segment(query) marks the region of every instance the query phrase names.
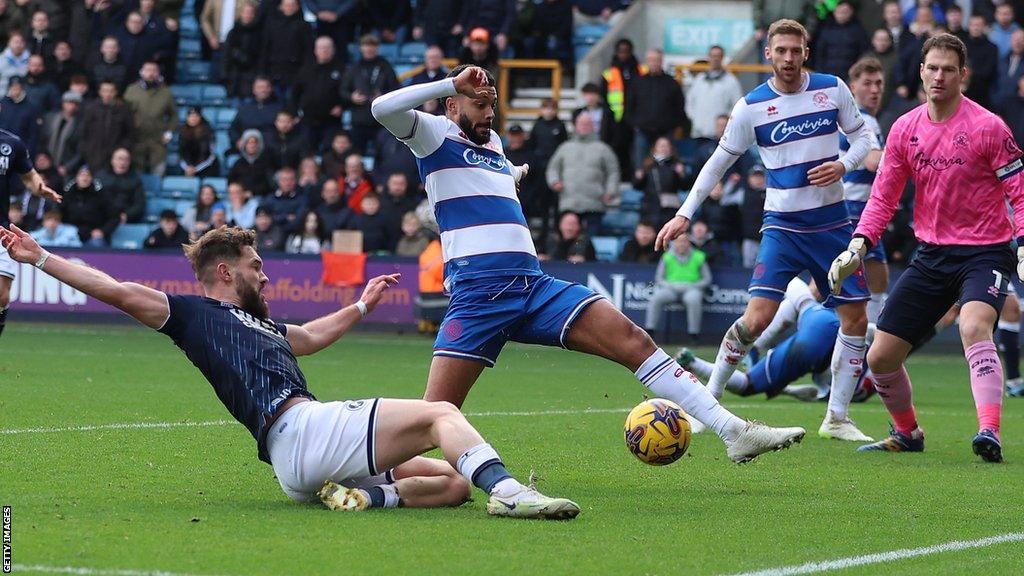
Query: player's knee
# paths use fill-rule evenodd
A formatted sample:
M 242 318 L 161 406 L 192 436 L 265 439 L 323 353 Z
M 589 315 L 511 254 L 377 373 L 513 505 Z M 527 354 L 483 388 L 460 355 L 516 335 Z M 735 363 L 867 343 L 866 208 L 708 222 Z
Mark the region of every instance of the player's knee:
M 635 324 L 630 323 L 627 332 L 620 348 L 623 357 L 620 363 L 630 365 L 635 364 L 638 366 L 653 354 L 657 347 L 650 335 L 644 330 Z
M 993 337 L 993 326 L 989 323 L 973 319 L 966 319 L 961 316 L 960 327 L 960 332 L 962 341 L 965 346 L 970 346 L 976 343 L 984 341 L 991 341 Z
M 866 334 L 868 322 L 866 314 L 862 314 L 856 316 L 843 318 L 841 328 L 842 333 L 851 336 L 861 336 Z
M 892 357 L 879 347 L 874 346 L 868 349 L 867 359 L 868 365 L 872 372 L 879 374 L 889 374 L 898 370 L 902 362 L 900 359 Z
M 471 498 L 472 490 L 472 486 L 470 482 L 461 475 L 456 474 L 448 476 L 448 481 L 445 492 L 445 504 L 449 506 L 456 507 L 468 502 Z
M 772 319 L 772 315 L 766 314 L 759 311 L 753 312 L 749 311 L 741 320 L 749 336 L 755 338 L 765 331 Z

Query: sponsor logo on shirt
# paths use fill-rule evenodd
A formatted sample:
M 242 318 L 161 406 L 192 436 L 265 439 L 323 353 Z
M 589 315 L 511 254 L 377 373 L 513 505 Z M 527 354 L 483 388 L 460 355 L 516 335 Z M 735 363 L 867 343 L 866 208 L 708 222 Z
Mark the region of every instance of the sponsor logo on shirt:
M 941 172 L 946 170 L 954 166 L 961 166 L 966 164 L 965 159 L 958 157 L 948 157 L 942 156 L 932 157 L 928 157 L 922 152 L 920 152 L 913 157 L 914 166 L 917 171 L 921 171 L 926 168 L 930 168 L 936 171 Z
M 773 144 L 780 144 L 793 137 L 808 137 L 816 134 L 824 128 L 830 128 L 833 124 L 829 118 L 817 118 L 815 119 L 809 119 L 799 123 L 791 125 L 787 120 L 780 121 L 772 130 L 770 134 L 770 139 Z
M 501 157 L 492 157 L 478 152 L 472 149 L 468 148 L 463 152 L 463 157 L 466 162 L 473 166 L 481 166 L 497 172 L 503 171 L 505 164 L 505 159 Z
M 271 321 L 257 318 L 245 311 L 237 308 L 233 308 L 229 311 L 246 326 L 253 329 L 258 330 L 279 338 L 283 337 L 277 329 L 276 325 Z

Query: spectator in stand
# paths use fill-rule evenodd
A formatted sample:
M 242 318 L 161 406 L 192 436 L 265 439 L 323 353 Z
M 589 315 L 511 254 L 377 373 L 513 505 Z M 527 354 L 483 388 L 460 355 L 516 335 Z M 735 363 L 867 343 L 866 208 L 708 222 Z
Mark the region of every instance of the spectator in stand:
M 321 190 L 321 201 L 316 209 L 317 213 L 324 225 L 325 230 L 329 233 L 335 231 L 349 228 L 355 214 L 343 200 L 336 180 L 328 180 L 323 183 Z
M 345 170 L 345 162 L 349 156 L 354 153 L 351 138 L 347 131 L 340 129 L 335 131 L 331 139 L 330 147 L 322 156 L 322 165 L 324 174 L 329 178 L 340 178 Z
M 27 48 L 24 34 L 19 31 L 12 31 L 9 36 L 6 49 L 0 55 L 0 93 L 6 94 L 8 89 L 8 83 L 10 78 L 23 76 L 27 71 L 28 62 L 31 54 Z
M 28 100 L 25 90 L 23 77 L 15 76 L 8 79 L 8 85 L 6 96 L 0 102 L 0 128 L 7 130 L 21 137 L 30 153 L 34 152 L 38 143 L 39 121 L 42 112 Z
M 211 224 L 213 212 L 216 208 L 221 206 L 220 200 L 214 188 L 209 185 L 203 185 L 200 189 L 194 204 L 186 210 L 182 220 L 182 224 L 191 234 L 192 238 L 197 238 L 212 228 Z
M 122 57 L 120 43 L 118 39 L 112 36 L 108 36 L 102 40 L 98 57 L 88 66 L 94 86 L 99 86 L 106 82 L 111 82 L 120 90 L 128 83 L 128 68 Z
M 297 186 L 297 180 L 295 170 L 286 166 L 276 172 L 277 191 L 262 203 L 273 211 L 275 223 L 284 230 L 294 230 L 301 222 L 299 218 L 308 210 L 308 202 L 306 197 L 301 194 Z
M 695 220 L 690 228 L 689 238 L 692 245 L 705 254 L 708 265 L 713 267 L 722 266 L 730 264 L 729 260 L 729 256 L 722 247 L 711 230 L 707 223 L 701 220 Z
M 593 25 L 605 24 L 613 28 L 621 18 L 625 10 L 630 5 L 630 0 L 572 0 L 574 22 L 574 26 Z
M 856 4 L 857 18 L 865 29 L 869 33 L 881 28 L 885 28 L 884 9 L 887 0 L 862 0 Z
M 453 34 L 459 35 L 466 30 L 472 31 L 477 28 L 484 28 L 489 33 L 489 37 L 493 39 L 499 53 L 503 53 L 508 46 L 508 35 L 511 30 L 516 15 L 514 0 L 463 0 L 459 29 L 453 29 Z
M 674 217 L 682 203 L 679 194 L 683 189 L 686 176 L 686 169 L 670 140 L 664 136 L 657 139 L 641 167 L 636 170 L 633 186 L 644 193 L 641 203 L 641 216 L 651 222 L 656 223 L 659 228 Z
M 884 27 L 889 31 L 894 43 L 897 53 L 901 51 L 903 42 L 910 34 L 908 26 L 903 23 L 903 13 L 897 0 L 888 0 L 883 6 L 883 13 Z
M 312 59 L 313 47 L 313 29 L 304 19 L 298 0 L 281 0 L 276 10 L 272 10 L 266 19 L 260 63 L 260 70 L 270 78 L 276 87 L 284 92 L 287 96 L 298 73 L 306 63 Z
M 73 57 L 70 45 L 67 41 L 61 41 L 56 44 L 53 55 L 53 60 L 48 65 L 53 79 L 61 92 L 67 91 L 70 86 L 71 78 L 76 75 L 82 74 L 84 69 L 80 63 Z
M 220 72 L 218 65 L 226 55 L 221 51 L 222 45 L 226 43 L 230 32 L 236 27 L 236 23 L 241 17 L 242 11 L 248 6 L 256 7 L 256 3 L 249 0 L 236 0 L 225 2 L 225 0 L 205 0 L 198 18 L 199 24 L 203 35 L 211 50 L 212 69 L 216 71 L 215 79 Z M 226 4 L 232 9 L 224 10 Z
M 596 138 L 593 132 L 593 123 L 589 115 L 580 114 L 575 121 L 575 133 L 573 139 L 559 146 L 546 169 L 547 184 L 559 195 L 559 210 L 575 212 L 585 222 L 587 231 L 594 236 L 600 233 L 601 220 L 609 205 L 615 202 L 619 194 L 619 168 L 617 158 L 610 147 Z
M 28 101 L 43 115 L 59 109 L 61 101 L 60 93 L 56 85 L 51 79 L 45 68 L 45 61 L 42 55 L 33 54 L 30 58 L 27 68 L 27 73 L 24 78 L 23 87 Z
M 125 101 L 132 107 L 134 115 L 134 157 L 137 167 L 144 172 L 162 176 L 166 169 L 167 145 L 171 140 L 178 123 L 177 110 L 172 93 L 164 83 L 158 63 L 150 61 L 142 65 L 139 81 L 129 86 L 125 93 Z
M 132 169 L 132 160 L 130 152 L 124 148 L 114 150 L 109 164 L 109 168 L 98 173 L 96 177 L 102 185 L 105 198 L 110 210 L 110 215 L 105 231 L 109 237 L 119 225 L 129 223 L 141 223 L 145 217 L 146 197 L 141 179 L 136 171 Z
M 72 225 L 62 223 L 62 216 L 60 210 L 52 210 L 45 213 L 42 222 L 42 227 L 31 232 L 31 237 L 41 246 L 50 248 L 69 247 L 81 247 L 82 245 L 77 228 Z
M 1008 3 L 1002 3 L 997 6 L 995 12 L 995 19 L 989 32 L 989 38 L 997 47 L 1000 59 L 1004 57 L 1010 52 L 1011 39 L 1013 32 L 1022 28 L 1015 20 L 1014 7 Z
M 409 147 L 385 130 L 378 131 L 375 146 L 376 153 L 375 157 L 374 171 L 383 174 L 392 174 L 398 172 L 404 174 L 410 190 L 415 191 L 421 190 L 423 186 L 420 177 L 416 159 Z M 384 194 L 384 181 L 377 184 L 377 194 Z
M 535 6 L 535 17 L 532 29 L 537 57 L 555 59 L 561 62 L 566 71 L 571 72 L 575 67 L 575 57 L 572 49 L 573 41 L 573 6 L 571 0 L 545 0 Z
M 314 42 L 314 59 L 307 63 L 297 77 L 292 92 L 292 101 L 294 109 L 301 111 L 303 123 L 310 134 L 310 142 L 315 150 L 320 150 L 325 144 L 325 136 L 340 126 L 342 113 L 340 94 L 341 83 L 344 73 L 344 62 L 336 56 L 335 46 L 330 37 L 322 36 Z
M 833 18 L 826 21 L 820 26 L 814 44 L 813 61 L 816 71 L 837 76 L 845 81 L 850 67 L 870 46 L 867 35 L 861 23 L 854 18 L 854 8 L 849 1 L 844 0 L 837 5 L 833 13 Z
M 564 123 L 558 116 L 558 108 L 554 100 L 545 97 L 541 102 L 541 114 L 535 121 L 528 140 L 528 146 L 532 148 L 541 159 L 550 159 L 556 149 L 568 140 L 568 132 Z
M 753 268 L 756 262 L 761 239 L 761 226 L 763 222 L 764 203 L 766 196 L 766 182 L 764 168 L 760 165 L 755 165 L 749 172 L 747 176 L 743 202 L 741 207 L 742 247 L 742 265 L 746 268 Z
M 238 150 L 242 149 L 239 140 L 244 132 L 250 129 L 257 129 L 263 134 L 264 138 L 275 130 L 275 122 L 278 114 L 283 108 L 281 102 L 274 93 L 272 83 L 267 77 L 259 76 L 252 83 L 252 97 L 248 99 L 239 106 L 237 115 L 230 126 L 228 132 L 230 140 L 234 143 Z
M 65 222 L 74 226 L 78 229 L 80 241 L 87 246 L 105 246 L 110 242 L 105 228 L 111 213 L 109 201 L 101 184 L 94 179 L 88 166 L 84 165 L 79 168 L 74 180 L 68 183 L 63 190 L 60 208 Z
M 705 139 L 698 140 L 698 145 L 694 153 L 694 172 L 698 173 L 704 165 L 710 158 L 724 134 L 730 116 L 724 114 L 715 118 L 715 131 L 714 138 L 709 140 Z M 729 179 L 734 176 L 746 173 L 755 163 L 753 154 L 748 150 L 725 172 L 724 179 Z M 691 182 L 686 182 L 684 188 L 688 188 Z
M 915 97 L 921 84 L 920 75 L 920 52 L 925 42 L 935 31 L 934 15 L 931 11 L 923 10 L 917 12 L 916 20 L 909 26 L 909 33 L 901 41 L 899 47 L 899 56 L 900 62 L 896 72 L 897 94 L 905 99 L 911 99 Z
M 263 41 L 263 28 L 257 20 L 257 7 L 250 3 L 242 3 L 237 22 L 228 34 L 221 48 L 221 79 L 230 97 L 237 98 L 249 97 L 252 93 L 251 87 L 259 69 L 259 56 Z
M 228 173 L 228 180 L 240 182 L 244 188 L 250 191 L 258 198 L 263 198 L 271 192 L 268 176 L 272 172 L 268 158 L 264 152 L 263 135 L 259 130 L 249 129 L 244 132 L 240 140 L 240 157 L 230 169 Z
M 49 187 L 55 190 L 61 189 L 64 184 L 64 179 L 55 166 L 52 156 L 47 151 L 40 151 L 35 154 L 33 162 L 37 171 Z M 48 205 L 51 204 L 49 200 L 42 199 L 35 196 L 31 196 Z
M 626 119 L 634 127 L 633 156 L 633 166 L 640 166 L 657 137 L 665 136 L 672 138 L 676 129 L 682 128 L 687 121 L 684 111 L 684 101 L 681 86 L 675 79 L 664 72 L 664 52 L 660 49 L 655 48 L 647 50 L 646 59 L 649 73 L 633 80 L 632 90 L 627 104 Z
M 724 50 L 721 46 L 715 45 L 708 49 L 708 60 L 709 70 L 696 75 L 686 91 L 685 98 L 685 112 L 692 122 L 690 137 L 711 139 L 716 137 L 716 117 L 723 115 L 729 115 L 734 105 L 744 94 L 737 77 L 723 68 Z
M 297 127 L 298 121 L 293 113 L 286 109 L 278 111 L 274 123 L 274 130 L 265 141 L 265 152 L 272 168 L 275 171 L 283 167 L 288 167 L 296 170 L 307 151 L 307 140 Z
M 943 6 L 933 0 L 907 0 L 904 4 L 910 5 L 905 10 L 903 14 L 903 23 L 908 26 L 916 20 L 918 11 L 928 11 L 932 13 L 932 19 L 937 26 L 946 27 L 946 18 L 943 10 Z
M 596 260 L 596 252 L 588 234 L 583 229 L 580 216 L 574 212 L 568 211 L 562 213 L 559 219 L 557 231 L 550 236 L 545 251 L 537 256 L 543 261 L 566 261 L 572 263 L 592 262 Z
M 395 250 L 395 255 L 397 256 L 417 258 L 422 254 L 433 239 L 430 233 L 424 230 L 421 222 L 414 212 L 411 211 L 404 214 L 401 218 L 401 228 L 402 236 L 398 241 Z
M 80 150 L 88 165 L 93 166 L 107 166 L 112 153 L 116 148 L 129 148 L 132 143 L 134 125 L 131 108 L 119 99 L 117 86 L 112 82 L 101 83 L 99 90 L 99 98 L 85 108 L 82 125 Z
M 381 205 L 381 211 L 391 222 L 392 236 L 398 238 L 401 234 L 401 222 L 404 214 L 415 210 L 423 198 L 422 194 L 410 187 L 406 175 L 400 172 L 396 172 L 389 175 L 384 190 L 384 194 L 380 195 Z
M 261 206 L 257 209 L 254 228 L 256 235 L 256 248 L 260 253 L 267 252 L 278 252 L 282 250 L 284 243 L 284 235 L 280 227 L 274 223 L 273 212 L 265 206 Z
M 220 168 L 219 161 L 214 148 L 214 132 L 212 127 L 202 114 L 202 108 L 198 106 L 193 106 L 188 109 L 185 122 L 179 129 L 179 145 L 180 167 L 185 175 L 201 177 L 216 176 L 220 174 Z
M 948 33 L 952 34 L 965 42 L 969 36 L 964 19 L 963 10 L 958 4 L 952 4 L 946 11 L 946 29 Z
M 149 45 L 147 60 L 156 61 L 164 72 L 164 76 L 168 84 L 174 83 L 177 63 L 179 36 L 179 25 L 177 21 L 171 18 L 164 18 L 157 12 L 155 0 L 139 0 L 138 10 Z M 214 65 L 213 75 L 216 79 L 219 72 L 219 66 Z
M 484 68 L 496 76 L 498 72 L 498 64 L 500 57 L 500 53 L 495 44 L 490 41 L 490 33 L 485 28 L 479 27 L 471 30 L 466 39 L 465 45 L 459 56 L 459 64 L 469 64 Z
M 447 68 L 443 65 L 444 52 L 437 45 L 432 45 L 424 52 L 424 69 L 420 72 L 413 76 L 407 81 L 408 85 L 413 85 L 431 82 L 439 80 L 445 77 L 448 72 Z
M 115 32 L 115 36 L 118 40 L 120 45 L 120 54 L 127 69 L 126 81 L 134 76 L 144 63 L 152 59 L 157 50 L 160 39 L 153 33 L 145 29 L 142 16 L 136 11 L 131 11 L 124 21 L 123 27 Z
M 990 97 L 997 89 L 1001 61 L 998 55 L 998 48 L 986 37 L 986 24 L 984 18 L 978 14 L 969 18 L 967 35 L 963 40 L 967 48 L 968 66 L 970 70 L 969 84 L 963 94 L 986 108 L 991 108 L 992 102 Z
M 611 110 L 601 96 L 601 89 L 595 83 L 587 83 L 579 90 L 585 105 L 573 111 L 573 121 L 580 113 L 586 113 L 590 115 L 595 127 L 595 132 L 601 141 L 612 146 L 616 140 L 616 124 L 612 116 Z
M 160 212 L 159 221 L 159 226 L 153 230 L 143 243 L 143 249 L 181 249 L 182 245 L 189 243 L 189 234 L 180 224 L 178 220 L 178 216 L 174 210 L 166 209 Z
M 74 174 L 82 160 L 80 149 L 81 128 L 82 121 L 79 112 L 82 100 L 80 95 L 75 92 L 67 91 L 62 96 L 61 109 L 48 115 L 44 120 L 42 128 L 42 148 L 46 150 L 54 160 L 56 169 L 62 178 L 68 178 Z
M 6 46 L 11 34 L 24 28 L 24 14 L 13 0 L 0 0 L 0 44 Z
M 355 31 L 362 18 L 360 14 L 362 3 L 357 0 L 307 0 L 307 6 L 316 16 L 316 34 L 320 37 L 326 36 L 331 38 L 336 46 L 340 48 L 340 58 L 342 62 L 347 61 L 347 46 L 355 39 Z
M 519 183 L 519 200 L 530 225 L 535 246 L 541 247 L 545 244 L 552 228 L 552 221 L 557 210 L 557 198 L 545 183 L 544 162 L 538 154 L 527 146 L 526 135 L 522 127 L 516 123 L 509 128 L 507 142 L 504 150 L 507 161 L 517 166 L 529 165 L 530 169 Z
M 804 25 L 811 37 L 813 37 L 818 23 L 818 18 L 815 11 L 816 2 L 812 0 L 752 0 L 752 13 L 756 40 L 763 41 L 770 25 L 774 22 L 781 19 L 792 19 Z
M 222 203 L 226 213 L 226 219 L 230 225 L 236 226 L 247 229 L 252 228 L 254 224 L 256 211 L 260 202 L 252 197 L 251 191 L 246 190 L 239 182 L 229 182 L 227 189 L 227 201 Z
M 405 43 L 408 36 L 412 13 L 412 8 L 409 0 L 375 0 L 365 4 L 365 29 L 375 30 L 383 42 L 401 44 Z
M 882 65 L 884 77 L 884 89 L 879 110 L 885 110 L 896 88 L 895 79 L 895 73 L 899 62 L 898 57 L 891 34 L 886 28 L 875 29 L 871 39 L 872 49 L 864 55 L 877 58 Z
M 645 328 L 652 336 L 661 323 L 665 305 L 682 303 L 687 310 L 687 328 L 689 341 L 693 343 L 698 341 L 701 329 L 704 290 L 711 284 L 712 277 L 705 253 L 691 245 L 689 236 L 684 234 L 672 241 L 671 249 L 662 255 L 655 273 L 655 288 L 648 305 L 645 322 Z
M 1018 81 L 1024 74 L 1024 29 L 1018 29 L 1011 35 L 1011 50 L 1006 56 L 1000 59 L 996 81 L 992 84 L 993 88 L 994 99 L 1004 110 L 1006 107 L 1005 102 L 1014 100 L 1017 92 Z
M 303 224 L 286 240 L 285 251 L 292 254 L 300 254 L 319 255 L 321 251 L 330 249 L 330 241 L 326 237 L 324 226 L 317 212 L 308 210 L 299 221 Z
M 352 110 L 351 137 L 354 148 L 362 153 L 367 152 L 367 144 L 373 141 L 381 127 L 371 115 L 370 106 L 373 99 L 398 87 L 398 82 L 394 70 L 386 60 L 379 56 L 379 39 L 372 35 L 364 35 L 360 42 L 361 59 L 346 70 L 341 89 L 342 105 Z
M 353 229 L 361 231 L 363 236 L 363 252 L 370 253 L 391 252 L 397 240 L 392 234 L 391 227 L 387 217 L 381 213 L 381 203 L 378 195 L 371 190 L 361 199 L 360 210 L 353 218 L 352 223 Z
M 458 37 L 461 33 L 461 27 L 458 22 L 460 0 L 418 0 L 414 9 L 412 34 L 413 39 L 437 47 L 445 54 L 454 55 L 460 43 Z
M 647 66 L 639 64 L 633 53 L 633 43 L 628 39 L 623 38 L 617 41 L 610 67 L 602 72 L 602 93 L 611 110 L 616 124 L 614 132 L 617 136 L 616 141 L 612 146 L 619 160 L 622 172 L 621 179 L 628 180 L 633 173 L 632 151 L 633 129 L 625 117 L 627 98 L 632 89 L 633 79 L 647 73 Z
M 306 156 L 300 160 L 297 185 L 300 191 L 307 199 L 308 204 L 311 210 L 319 205 L 322 186 L 326 179 L 321 173 L 319 164 L 314 156 Z
M 345 160 L 345 175 L 339 179 L 339 186 L 342 191 L 344 200 L 350 209 L 358 215 L 361 210 L 363 197 L 374 190 L 373 182 L 367 175 L 362 156 L 358 154 L 352 154 Z
M 36 196 L 22 187 L 23 191 L 18 195 L 12 196 L 10 206 L 18 208 L 20 223 L 16 221 L 14 223 L 24 230 L 33 230 L 42 226 L 43 217 L 47 212 L 55 209 L 59 210 L 59 206 L 46 199 Z M 63 185 L 55 189 L 49 180 L 45 179 L 48 186 L 56 190 L 62 189 Z M 42 153 L 37 156 L 37 160 L 46 155 Z M 36 163 L 37 171 L 40 164 Z
M 1024 76 L 1018 76 L 1016 91 L 1011 98 L 1003 99 L 1001 114 L 1011 131 L 1017 143 L 1024 142 Z
M 633 237 L 626 242 L 618 258 L 620 262 L 644 263 L 648 264 L 657 262 L 660 258 L 661 253 L 655 250 L 655 241 L 658 228 L 653 223 L 642 220 L 636 226 Z

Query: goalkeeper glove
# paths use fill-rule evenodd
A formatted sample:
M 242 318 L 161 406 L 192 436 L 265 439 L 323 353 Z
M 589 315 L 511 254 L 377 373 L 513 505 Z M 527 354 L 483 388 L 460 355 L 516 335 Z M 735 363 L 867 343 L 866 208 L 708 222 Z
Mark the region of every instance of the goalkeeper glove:
M 836 257 L 831 266 L 828 273 L 828 279 L 830 291 L 834 295 L 840 294 L 842 287 L 843 281 L 859 269 L 866 254 L 868 249 L 866 243 L 865 238 L 859 236 L 853 238 L 850 242 L 846 251 L 842 252 Z
M 1024 281 L 1024 245 L 1018 244 L 1017 253 L 1018 262 L 1017 269 L 1018 278 Z

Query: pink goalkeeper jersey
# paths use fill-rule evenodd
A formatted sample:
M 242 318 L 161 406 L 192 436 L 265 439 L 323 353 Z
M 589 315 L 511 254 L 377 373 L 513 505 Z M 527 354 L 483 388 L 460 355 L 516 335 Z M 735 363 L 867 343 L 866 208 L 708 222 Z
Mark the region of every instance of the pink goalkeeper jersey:
M 939 123 L 929 120 L 927 103 L 903 115 L 892 126 L 870 196 L 856 231 L 876 244 L 899 205 L 907 178 L 912 178 L 916 189 L 914 216 L 915 235 L 920 241 L 937 245 L 986 245 L 1009 241 L 1016 231 L 1024 231 L 1024 190 L 1022 154 L 1005 123 L 997 116 L 964 96 L 956 113 L 947 121 Z M 1016 227 L 1011 224 L 1006 205 L 1007 197 L 1014 208 Z

